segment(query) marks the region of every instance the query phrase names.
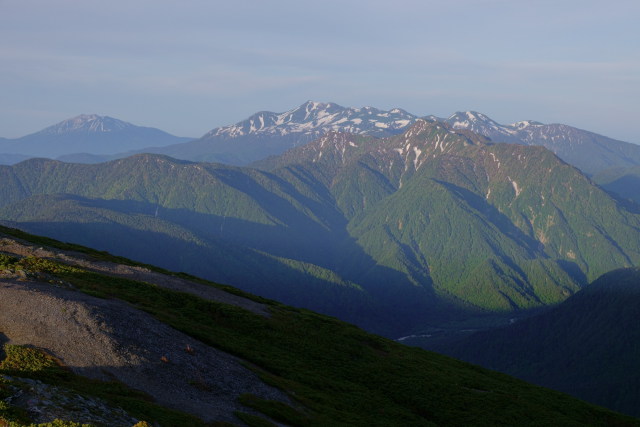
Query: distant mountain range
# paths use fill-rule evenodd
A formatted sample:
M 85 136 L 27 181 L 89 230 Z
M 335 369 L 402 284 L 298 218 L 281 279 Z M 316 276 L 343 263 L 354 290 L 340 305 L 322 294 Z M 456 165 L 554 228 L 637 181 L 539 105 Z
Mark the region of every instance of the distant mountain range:
M 0 169 L 0 218 L 27 230 L 91 246 L 179 271 L 185 271 L 238 286 L 255 293 L 334 315 L 387 335 L 405 334 L 425 323 L 491 312 L 506 313 L 558 303 L 604 272 L 640 264 L 640 216 L 635 207 L 623 205 L 543 147 L 494 143 L 468 130 L 458 130 L 446 123 L 418 120 L 403 133 L 385 138 L 332 132 L 311 143 L 260 163 L 262 170 L 184 161 L 156 155 L 141 155 L 96 165 L 77 165 L 45 160 L 32 160 Z
M 418 118 L 402 110 L 351 109 L 332 104 L 309 102 L 286 113 L 259 113 L 235 125 L 212 130 L 201 139 L 141 151 L 167 151 L 132 155 L 79 152 L 56 155 L 79 164 L 36 158 L 0 168 L 0 223 L 228 284 L 291 305 L 312 309 L 356 324 L 368 330 L 415 344 L 424 331 L 451 329 L 455 333 L 427 339 L 428 347 L 638 416 L 638 396 L 638 291 L 640 284 L 640 147 L 563 125 L 524 121 L 504 126 L 477 112 L 457 113 L 448 118 Z M 269 302 L 274 317 L 259 322 L 235 308 L 222 310 L 154 289 L 141 298 L 140 287 L 100 278 L 56 268 L 42 272 L 15 269 L 18 261 L 2 253 L 0 273 L 48 281 L 64 277 L 90 293 L 117 297 L 156 313 L 199 336 L 280 375 L 304 359 L 285 382 L 298 381 L 308 363 L 324 364 L 306 349 L 338 345 L 325 372 L 304 380 L 299 393 L 310 390 L 333 369 L 339 353 L 345 356 L 339 378 L 324 385 L 343 400 L 361 393 L 341 380 L 361 381 L 358 349 L 370 346 L 376 357 L 401 350 L 403 361 L 411 354 L 316 315 Z M 31 146 L 53 147 L 73 140 L 85 148 L 117 134 L 121 142 L 141 128 L 109 118 L 81 116 L 38 133 Z M 410 406 L 388 406 L 410 420 L 450 421 L 445 413 L 421 412 L 432 399 L 413 401 L 413 388 L 402 389 L 403 375 L 392 391 Z M 500 408 L 505 404 L 483 381 L 465 372 L 455 384 L 464 393 L 488 397 Z M 289 414 L 281 422 L 304 424 L 296 411 L 270 406 L 269 414 Z M 508 327 L 473 334 L 468 330 L 512 322 Z M 332 405 L 312 406 L 344 421 Z M 452 366 L 424 358 L 448 376 Z M 178 317 L 173 303 L 182 304 L 190 319 Z M 359 342 L 328 339 L 333 334 L 345 334 Z M 369 406 L 348 415 L 368 419 Z M 29 154 L 8 154 L 8 161 L 19 161 Z M 251 166 L 192 161 L 206 159 Z M 23 261 L 49 268 L 49 261 Z M 32 236 L 39 246 L 52 243 Z M 522 394 L 516 394 L 517 408 L 522 407 Z M 204 331 L 213 316 L 215 329 Z M 1 227 L 3 235 L 21 235 Z M 17 142 L 0 139 L 0 147 Z M 395 371 L 381 382 L 397 378 Z M 268 344 L 267 352 L 254 349 Z
M 143 148 L 153 145 L 157 146 L 173 144 L 190 140 L 191 138 L 176 137 L 160 130 L 153 128 L 136 126 L 126 122 L 106 116 L 90 115 L 80 115 L 26 136 L 14 139 L 0 139 L 0 157 L 0 161 L 7 163 L 18 161 L 26 157 L 40 157 L 55 158 L 67 155 L 75 155 L 79 153 L 87 153 L 93 155 L 109 155 Z
M 218 162 L 237 165 L 245 165 L 305 144 L 330 131 L 382 137 L 397 134 L 415 122 L 419 117 L 400 109 L 385 111 L 369 107 L 359 108 L 346 108 L 335 104 L 310 101 L 285 113 L 261 112 L 233 125 L 214 129 L 199 139 L 181 144 L 143 151 L 168 155 L 176 158 L 194 161 Z M 620 141 L 562 124 L 544 124 L 533 121 L 522 121 L 509 125 L 501 125 L 480 112 L 458 112 L 446 119 L 428 115 L 426 119 L 448 123 L 455 129 L 467 129 L 499 142 L 544 146 L 568 163 L 577 167 L 587 174 L 593 174 L 609 168 L 640 166 L 640 145 Z
M 640 326 L 638 322 L 640 315 L 640 269 L 635 268 L 618 270 L 605 274 L 560 305 L 548 311 L 501 329 L 479 332 L 454 344 L 429 346 L 428 339 L 421 342 L 428 348 L 519 377 L 528 381 L 568 393 L 591 402 L 636 416 L 640 416 L 640 373 L 637 368 L 640 357 Z
M 291 148 L 303 145 L 331 131 L 344 132 L 382 137 L 397 134 L 415 121 L 418 117 L 398 108 L 386 111 L 370 107 L 356 108 L 346 108 L 333 103 L 324 103 L 309 101 L 285 113 L 259 112 L 244 120 L 233 125 L 213 129 L 199 139 L 185 143 L 144 151 L 168 155 L 176 158 L 195 161 L 217 162 L 236 165 L 245 165 L 272 155 L 278 155 Z
M 616 168 L 640 166 L 640 145 L 620 141 L 562 124 L 544 124 L 533 121 L 523 121 L 508 125 L 501 125 L 481 113 L 473 112 L 458 112 L 444 121 L 450 124 L 456 129 L 468 129 L 490 138 L 494 141 L 530 145 L 538 145 L 546 147 L 568 163 L 588 174 L 593 174 L 611 168 Z
M 246 165 L 303 145 L 329 132 L 341 132 L 382 137 L 398 134 L 414 123 L 419 117 L 398 108 L 387 111 L 370 107 L 346 108 L 336 104 L 310 101 L 283 113 L 259 112 L 233 125 L 216 128 L 197 139 L 175 137 L 156 129 L 138 127 L 112 118 L 93 115 L 84 115 L 73 118 L 34 134 L 13 140 L 0 140 L 0 158 L 0 163 L 13 164 L 28 157 L 48 157 L 70 162 L 95 163 L 121 158 L 137 153 L 149 153 L 164 154 L 182 160 L 214 162 L 236 165 Z M 565 161 L 589 175 L 597 174 L 609 169 L 640 167 L 640 145 L 620 141 L 562 124 L 544 124 L 533 121 L 522 121 L 507 125 L 499 124 L 481 112 L 458 112 L 447 118 L 429 116 L 425 119 L 447 123 L 455 129 L 467 129 L 498 142 L 545 146 Z

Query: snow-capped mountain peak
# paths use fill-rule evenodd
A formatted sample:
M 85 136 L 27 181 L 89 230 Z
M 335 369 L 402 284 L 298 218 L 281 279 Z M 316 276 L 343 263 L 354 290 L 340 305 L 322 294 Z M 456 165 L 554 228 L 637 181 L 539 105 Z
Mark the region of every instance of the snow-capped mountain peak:
M 147 148 L 160 147 L 186 142 L 193 139 L 174 136 L 155 128 L 138 126 L 111 117 L 94 114 L 82 114 L 65 120 L 37 132 L 4 142 L 0 148 L 0 152 L 21 154 L 31 157 L 42 157 L 57 158 L 61 156 L 70 156 L 64 160 L 84 162 L 86 158 L 92 161 L 103 155 L 113 155 Z
M 231 138 L 252 135 L 296 135 L 306 137 L 315 138 L 330 131 L 383 136 L 397 133 L 415 121 L 417 117 L 398 108 L 387 111 L 377 109 L 373 107 L 351 108 L 346 108 L 334 103 L 308 101 L 300 106 L 282 113 L 260 112 L 234 125 L 213 129 L 201 139 L 220 137 Z
M 129 123 L 106 116 L 101 116 L 94 114 L 84 114 L 68 119 L 42 130 L 39 134 L 55 135 L 59 135 L 71 133 L 101 133 L 119 131 L 134 126 Z
M 449 124 L 455 129 L 467 129 L 500 142 L 519 142 L 518 133 L 525 129 L 535 125 L 540 125 L 540 123 L 532 121 L 524 121 L 515 123 L 511 125 L 503 125 L 495 121 L 484 114 L 473 111 L 467 111 L 465 112 L 458 112 L 443 121 Z
M 536 121 L 526 120 L 525 121 L 521 121 L 510 124 L 509 126 L 518 130 L 522 130 L 531 126 L 541 126 L 544 124 Z
M 484 114 L 473 111 L 467 111 L 465 112 L 457 112 L 444 121 L 448 122 L 455 129 L 469 129 L 473 131 L 476 131 L 482 128 L 492 128 L 496 129 L 502 126 Z

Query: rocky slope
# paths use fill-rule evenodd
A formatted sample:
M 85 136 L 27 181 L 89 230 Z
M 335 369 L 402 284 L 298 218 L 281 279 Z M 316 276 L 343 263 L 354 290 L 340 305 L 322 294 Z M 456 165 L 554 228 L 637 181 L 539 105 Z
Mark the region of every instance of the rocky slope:
M 206 421 L 220 420 L 235 421 L 234 411 L 244 409 L 236 400 L 242 394 L 251 393 L 264 398 L 288 402 L 288 398 L 281 392 L 265 384 L 237 358 L 206 345 L 168 326 L 149 315 L 119 300 L 105 300 L 79 292 L 69 283 L 51 281 L 51 276 L 6 270 L 0 276 L 0 330 L 8 339 L 9 344 L 34 346 L 45 349 L 76 374 L 103 380 L 116 380 L 150 395 L 160 404 L 193 414 Z M 3 238 L 0 242 L 0 253 L 64 261 L 68 265 L 82 266 L 112 276 L 134 278 L 179 291 L 197 294 L 201 298 L 233 304 L 267 316 L 267 310 L 263 305 L 218 289 L 152 272 L 143 268 L 95 261 L 78 253 L 46 250 L 9 238 Z

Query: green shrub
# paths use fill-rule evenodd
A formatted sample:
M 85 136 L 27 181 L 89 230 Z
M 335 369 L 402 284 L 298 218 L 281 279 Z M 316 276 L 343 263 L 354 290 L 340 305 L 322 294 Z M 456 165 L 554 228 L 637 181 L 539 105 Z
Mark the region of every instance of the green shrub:
M 77 273 L 83 270 L 64 264 L 53 261 L 48 259 L 35 257 L 27 257 L 20 260 L 16 265 L 27 271 L 40 272 L 45 273 L 56 274 Z
M 13 345 L 8 344 L 3 347 L 7 357 L 0 363 L 0 370 L 15 372 L 39 372 L 59 368 L 54 358 L 37 349 L 23 346 Z
M 0 253 L 0 270 L 8 269 L 12 269 L 15 265 L 18 260 L 17 258 L 10 256 L 6 254 Z

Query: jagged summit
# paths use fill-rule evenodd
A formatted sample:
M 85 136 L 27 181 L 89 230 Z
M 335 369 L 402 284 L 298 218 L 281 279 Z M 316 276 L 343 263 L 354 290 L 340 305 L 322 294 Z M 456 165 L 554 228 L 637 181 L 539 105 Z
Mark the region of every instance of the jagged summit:
M 475 111 L 467 111 L 465 112 L 457 112 L 445 120 L 443 121 L 449 124 L 455 129 L 467 129 L 481 134 L 485 136 L 492 132 L 505 132 L 509 135 L 511 133 L 509 128 L 500 124 L 483 114 Z
M 496 132 L 508 135 L 513 135 L 518 131 L 522 130 L 529 127 L 544 126 L 541 122 L 530 120 L 519 121 L 508 125 L 500 124 L 484 114 L 474 111 L 468 111 L 464 112 L 457 112 L 446 119 L 439 119 L 450 124 L 457 129 L 468 129 L 482 134 L 488 137 L 491 132 Z
M 316 137 L 330 131 L 345 132 L 360 134 L 368 134 L 381 136 L 396 133 L 415 121 L 417 117 L 399 108 L 395 108 L 389 111 L 381 110 L 369 106 L 360 108 L 346 108 L 334 103 L 308 101 L 298 107 L 282 113 L 277 113 L 266 111 L 258 112 L 247 119 L 232 125 L 214 129 L 205 135 L 202 139 L 208 139 L 218 137 L 232 138 L 251 135 L 277 135 L 281 136 L 295 134 Z
M 481 121 L 488 122 L 495 122 L 487 116 L 481 113 L 474 111 L 465 111 L 463 112 L 457 112 L 451 115 L 448 120 L 454 120 L 452 119 L 461 120 L 467 120 L 473 122 Z
M 487 137 L 496 142 L 502 142 L 529 145 L 541 145 L 552 151 L 562 159 L 588 174 L 593 174 L 614 167 L 632 167 L 640 165 L 640 146 L 610 138 L 563 124 L 545 124 L 531 120 L 519 121 L 508 125 L 504 125 L 496 122 L 485 115 L 474 111 L 458 112 L 443 121 L 450 124 L 456 129 L 466 129 Z
M 266 169 L 272 169 L 278 166 L 299 162 L 332 163 L 343 165 L 366 154 L 378 159 L 381 164 L 387 162 L 389 166 L 402 163 L 405 172 L 412 172 L 418 169 L 429 158 L 434 158 L 444 154 L 450 154 L 467 146 L 487 144 L 492 142 L 485 137 L 464 129 L 456 129 L 448 123 L 418 117 L 414 122 L 401 133 L 380 138 L 369 135 L 359 135 L 347 132 L 330 131 L 308 144 L 288 151 L 280 157 L 269 158 L 261 162 L 255 162 L 255 166 Z
M 543 126 L 544 124 L 540 122 L 536 121 L 528 120 L 524 120 L 526 121 L 519 121 L 511 124 L 508 126 L 519 130 L 521 130 L 531 126 Z

